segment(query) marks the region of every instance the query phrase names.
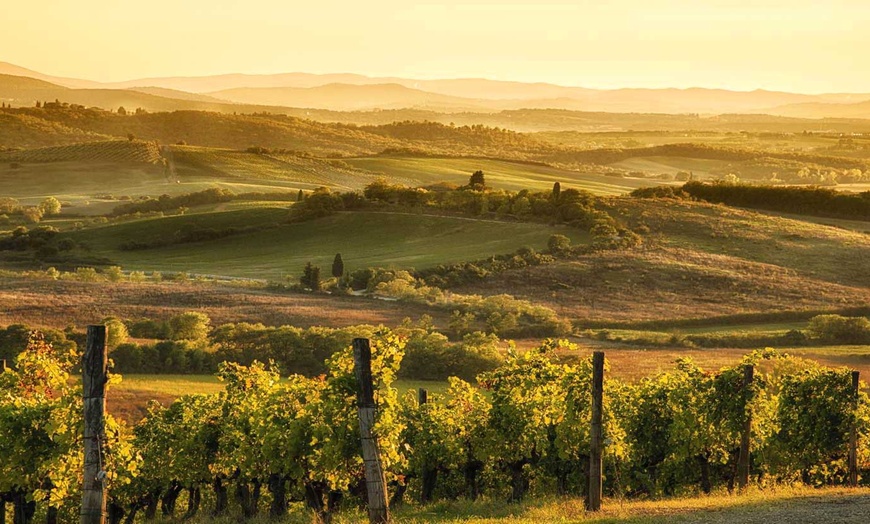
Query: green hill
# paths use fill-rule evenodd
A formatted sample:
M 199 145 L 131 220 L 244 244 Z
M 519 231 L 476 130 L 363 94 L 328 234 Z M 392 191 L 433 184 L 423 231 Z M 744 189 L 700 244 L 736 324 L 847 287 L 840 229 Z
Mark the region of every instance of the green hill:
M 297 275 L 309 260 L 328 270 L 335 253 L 341 253 L 348 270 L 379 266 L 419 269 L 439 264 L 478 259 L 528 246 L 538 249 L 544 248 L 550 235 L 559 232 L 580 241 L 583 237 L 579 230 L 538 224 L 513 223 L 446 217 L 368 212 L 346 213 L 299 224 L 286 224 L 287 209 L 278 207 L 259 208 L 158 218 L 115 224 L 64 234 L 89 246 L 91 255 L 106 257 L 130 270 L 186 271 L 203 274 L 215 274 L 281 280 L 287 275 Z M 257 226 L 260 230 L 215 240 L 131 251 L 120 250 L 121 245 L 133 239 L 143 242 L 170 239 L 182 228 L 220 228 Z
M 554 183 L 559 182 L 565 187 L 581 189 L 600 195 L 624 194 L 637 188 L 660 184 L 660 181 L 637 178 L 626 178 L 591 172 L 578 172 L 536 164 L 487 159 L 398 156 L 378 156 L 343 159 L 352 166 L 385 176 L 413 186 L 423 186 L 444 182 L 460 185 L 467 184 L 470 173 L 479 170 L 485 171 L 487 185 L 494 188 L 518 191 L 525 189 L 544 191 L 552 189 Z

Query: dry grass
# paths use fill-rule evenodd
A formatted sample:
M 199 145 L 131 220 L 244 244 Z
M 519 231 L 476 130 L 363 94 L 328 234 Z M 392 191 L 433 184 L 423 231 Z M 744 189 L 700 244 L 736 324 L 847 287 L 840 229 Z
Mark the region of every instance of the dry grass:
M 626 524 L 653 524 L 670 523 L 693 524 L 707 523 L 724 524 L 753 523 L 763 524 L 796 523 L 829 523 L 852 524 L 865 523 L 870 509 L 870 492 L 860 489 L 832 488 L 817 489 L 800 486 L 771 488 L 764 490 L 753 489 L 738 495 L 719 493 L 708 496 L 683 497 L 670 499 L 629 501 L 604 499 L 601 512 L 592 513 L 585 511 L 583 500 L 578 498 L 555 499 L 550 497 L 533 499 L 521 504 L 507 504 L 494 500 L 473 502 L 461 501 L 441 502 L 424 506 L 408 505 L 392 510 L 394 521 L 405 523 L 485 523 L 528 524 L 542 522 L 570 523 L 575 522 Z M 289 515 L 277 522 L 298 524 L 314 522 L 311 514 L 299 505 L 294 505 Z M 337 524 L 355 524 L 368 522 L 362 511 L 352 509 L 341 512 L 333 521 Z M 208 519 L 208 522 L 223 523 L 237 522 L 234 516 L 221 519 Z M 262 517 L 254 522 L 267 522 L 266 517 Z M 205 522 L 204 518 L 194 522 Z
M 598 253 L 551 265 L 506 272 L 492 277 L 480 283 L 456 288 L 458 292 L 489 294 L 509 292 L 518 297 L 550 307 L 567 318 L 578 320 L 649 320 L 691 318 L 783 310 L 838 308 L 868 303 L 870 299 L 870 286 L 846 285 L 798 274 L 789 268 L 746 260 L 735 256 L 715 254 L 677 247 L 658 247 L 640 251 Z
M 142 318 L 163 319 L 185 311 L 196 310 L 208 314 L 215 324 L 234 322 L 259 322 L 269 325 L 292 325 L 302 327 L 317 325 L 336 327 L 364 324 L 396 326 L 406 317 L 415 319 L 427 313 L 433 316 L 437 325 L 446 327 L 447 319 L 445 313 L 411 305 L 357 297 L 332 297 L 324 295 L 292 294 L 277 294 L 264 291 L 215 284 L 147 283 L 141 284 L 121 283 L 117 284 L 18 279 L 0 279 L 0 325 L 25 324 L 32 326 L 61 328 L 71 325 L 87 325 L 111 316 L 128 319 Z

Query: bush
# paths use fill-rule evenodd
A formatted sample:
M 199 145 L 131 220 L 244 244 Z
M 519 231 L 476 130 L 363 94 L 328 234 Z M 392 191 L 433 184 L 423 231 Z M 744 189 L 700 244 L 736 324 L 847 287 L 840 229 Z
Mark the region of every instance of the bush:
M 414 380 L 445 380 L 450 377 L 458 377 L 471 382 L 480 373 L 494 369 L 504 361 L 498 349 L 499 337 L 478 332 L 466 335 L 461 343 L 451 344 L 445 336 L 439 333 L 431 333 L 421 330 L 414 330 L 410 335 L 405 347 L 405 353 L 399 373 L 400 378 Z
M 849 344 L 870 344 L 870 320 L 865 317 L 846 317 L 838 315 L 819 315 L 810 319 L 808 330 L 813 336 L 826 343 Z
M 210 331 L 210 319 L 206 314 L 198 312 L 186 312 L 182 314 L 172 317 L 168 323 L 169 338 L 173 340 L 200 341 L 206 339 Z

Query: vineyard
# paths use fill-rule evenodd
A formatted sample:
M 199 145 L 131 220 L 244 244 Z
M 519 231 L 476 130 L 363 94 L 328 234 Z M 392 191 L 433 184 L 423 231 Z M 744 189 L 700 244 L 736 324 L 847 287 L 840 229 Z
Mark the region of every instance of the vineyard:
M 183 396 L 166 407 L 153 403 L 144 419 L 132 429 L 108 418 L 104 440 L 97 436 L 99 467 L 105 474 L 110 522 L 133 522 L 140 518 L 232 514 L 247 519 L 264 512 L 281 517 L 291 505 L 308 507 L 321 521 L 329 521 L 336 512 L 361 504 L 366 492 L 357 401 L 359 386 L 350 347 L 327 360 L 327 374 L 316 378 L 293 376 L 282 380 L 273 365 L 222 364 L 218 375 L 226 389 L 216 394 Z M 733 489 L 747 481 L 762 488 L 798 482 L 815 486 L 864 482 L 857 474 L 870 468 L 870 399 L 858 390 L 856 375 L 767 350 L 751 353 L 739 365 L 712 372 L 680 359 L 673 369 L 631 384 L 608 379 L 603 381 L 602 488 L 606 496 L 644 498 Z M 384 329 L 372 339 L 372 372 L 377 413 L 374 429 L 392 506 L 458 498 L 518 501 L 532 494 L 590 494 L 590 455 L 597 440 L 593 412 L 593 360 L 562 362 L 555 355 L 570 343 L 551 340 L 528 352 L 511 352 L 503 366 L 478 376 L 476 385 L 453 378 L 443 395 L 399 395 L 393 384 L 402 362 L 404 341 Z M 76 520 L 82 498 L 83 442 L 82 385 L 71 379 L 81 361 L 78 352 L 57 352 L 37 334 L 14 366 L 0 375 L 0 491 L 21 524 L 39 518 L 51 522 Z
M 73 161 L 84 162 L 99 161 L 143 163 L 156 164 L 161 162 L 159 147 L 153 142 L 115 140 L 104 142 L 92 142 L 68 145 L 25 150 L 0 152 L 0 161 L 5 162 L 28 163 L 40 163 Z

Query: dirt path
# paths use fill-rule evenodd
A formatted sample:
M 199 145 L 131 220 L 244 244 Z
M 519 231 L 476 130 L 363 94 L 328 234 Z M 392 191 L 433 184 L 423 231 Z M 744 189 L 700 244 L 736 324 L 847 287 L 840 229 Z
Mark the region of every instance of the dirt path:
M 685 516 L 665 518 L 661 522 L 674 522 L 686 524 L 769 524 L 790 523 L 813 524 L 818 523 L 857 524 L 870 522 L 870 490 L 863 491 L 786 499 L 767 504 L 748 504 L 725 509 L 700 511 Z

